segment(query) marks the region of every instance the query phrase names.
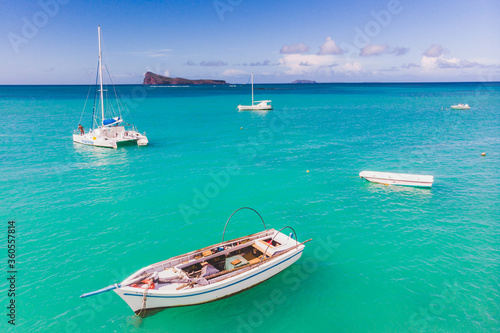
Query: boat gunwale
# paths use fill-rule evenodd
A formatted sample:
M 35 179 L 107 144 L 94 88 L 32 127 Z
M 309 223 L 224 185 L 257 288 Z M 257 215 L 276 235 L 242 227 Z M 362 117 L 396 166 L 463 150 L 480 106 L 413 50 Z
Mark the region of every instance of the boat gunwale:
M 147 274 L 149 269 L 154 271 L 159 266 L 164 265 L 163 269 L 168 268 L 174 268 L 175 266 L 183 264 L 186 260 L 187 265 L 189 261 L 193 260 L 196 255 L 198 255 L 207 250 L 217 247 L 228 245 L 232 243 L 247 239 L 253 240 L 252 238 L 258 239 L 262 237 L 267 237 L 272 235 L 277 231 L 273 228 L 252 234 L 223 242 L 214 244 L 197 250 L 186 253 L 176 256 L 170 258 L 156 263 L 151 264 L 140 269 L 125 279 L 122 283 L 123 284 L 130 280 L 133 280 L 141 275 Z M 181 260 L 182 258 L 182 262 L 174 263 L 175 260 Z M 189 265 L 195 264 L 195 262 L 190 262 Z M 201 259 L 208 258 L 206 257 L 202 257 Z M 227 250 L 234 250 L 234 248 L 230 248 L 232 249 Z M 169 267 L 165 265 L 170 264 Z
M 182 288 L 173 293 L 177 293 L 181 291 L 186 291 L 184 288 L 191 286 L 195 288 L 199 288 L 206 287 L 210 285 L 213 287 L 216 284 L 244 273 L 250 271 L 257 269 L 261 266 L 272 262 L 279 259 L 279 258 L 295 249 L 299 249 L 299 247 L 302 252 L 305 245 L 303 245 L 313 239 L 309 239 L 301 243 L 298 243 L 283 251 L 262 260 L 258 263 L 246 265 L 230 270 L 225 271 L 221 271 L 211 276 L 204 277 L 207 280 L 222 276 L 225 277 L 212 283 L 206 286 L 198 285 L 193 285 L 189 283 L 184 284 L 183 288 Z M 160 290 L 152 289 L 146 291 L 150 295 L 159 294 L 163 292 Z M 186 267 L 200 262 L 205 260 L 209 257 L 205 257 L 198 259 L 200 261 L 186 263 Z M 123 284 L 128 280 L 132 280 L 137 278 L 134 273 L 134 276 L 132 276 L 123 281 L 122 284 Z M 246 243 L 240 245 L 246 245 L 239 248 L 240 249 L 244 248 L 247 246 L 251 246 L 251 244 Z M 130 285 L 125 285 L 119 289 L 132 288 Z M 175 268 L 180 270 L 183 272 L 181 267 L 176 266 Z M 221 252 L 220 256 L 227 254 Z M 286 235 L 282 234 L 283 236 L 287 237 Z M 142 273 L 145 270 L 141 270 Z
M 226 272 L 225 274 L 237 273 L 210 284 L 204 286 L 200 285 L 194 285 L 192 288 L 184 289 L 191 286 L 186 283 L 183 288 L 178 290 L 167 292 L 161 290 L 151 289 L 150 290 L 146 289 L 146 293 L 147 297 L 162 298 L 193 297 L 203 293 L 213 292 L 223 288 L 229 287 L 230 285 L 218 288 L 221 284 L 226 283 L 228 279 L 235 278 L 235 282 L 233 283 L 238 283 L 254 276 L 262 273 L 276 266 L 281 264 L 297 255 L 301 254 L 305 248 L 304 244 L 313 239 L 310 239 L 306 241 L 298 244 L 280 253 L 270 257 L 262 261 L 263 265 L 261 269 L 261 263 L 243 266 Z M 140 291 L 133 287 L 125 286 L 118 289 L 123 291 L 123 296 L 132 296 L 139 297 L 144 295 L 144 290 L 141 289 Z M 236 279 L 239 275 L 246 273 L 253 273 L 258 272 L 252 276 L 240 280 Z M 283 254 L 289 254 L 288 258 L 287 258 L 277 264 L 273 262 L 278 259 L 283 259 Z M 269 267 L 265 264 L 276 264 Z M 297 253 L 293 253 L 293 249 L 297 251 Z M 210 279 L 209 275 L 206 279 Z

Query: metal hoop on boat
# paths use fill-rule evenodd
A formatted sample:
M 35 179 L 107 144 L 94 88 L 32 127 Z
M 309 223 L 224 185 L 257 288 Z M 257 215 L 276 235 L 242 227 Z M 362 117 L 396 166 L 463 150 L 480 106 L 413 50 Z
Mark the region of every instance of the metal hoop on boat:
M 293 232 L 295 236 L 296 242 L 296 247 L 298 244 L 298 239 L 297 235 L 295 231 L 292 227 L 288 226 L 286 226 L 282 228 L 272 237 L 271 242 L 269 242 L 267 247 L 263 254 L 259 263 L 257 267 L 260 267 L 260 265 L 266 255 L 268 249 L 275 237 L 283 230 L 287 228 L 291 229 Z
M 222 244 L 224 241 L 224 237 L 226 229 L 227 226 L 230 220 L 234 214 L 240 210 L 244 209 L 248 209 L 254 211 L 260 218 L 264 226 L 264 229 L 267 230 L 265 223 L 262 217 L 255 209 L 248 207 L 241 207 L 233 212 L 227 221 L 225 226 L 224 229 L 222 239 Z

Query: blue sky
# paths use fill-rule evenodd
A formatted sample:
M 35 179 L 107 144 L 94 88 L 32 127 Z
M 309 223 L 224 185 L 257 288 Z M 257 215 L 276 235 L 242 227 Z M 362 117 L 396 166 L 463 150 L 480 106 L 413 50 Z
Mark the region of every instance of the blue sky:
M 354 0 L 350 1 L 240 0 L 133 1 L 27 0 L 2 0 L 0 4 L 0 84 L 88 84 L 94 82 L 97 59 L 97 26 L 101 24 L 106 62 L 116 83 L 141 83 L 146 70 L 174 77 L 223 79 L 231 83 L 246 83 L 252 71 L 255 75 L 255 81 L 263 83 L 287 83 L 301 78 L 323 82 L 400 82 L 445 81 L 500 81 L 500 19 L 500 0 L 459 1 L 443 0 Z

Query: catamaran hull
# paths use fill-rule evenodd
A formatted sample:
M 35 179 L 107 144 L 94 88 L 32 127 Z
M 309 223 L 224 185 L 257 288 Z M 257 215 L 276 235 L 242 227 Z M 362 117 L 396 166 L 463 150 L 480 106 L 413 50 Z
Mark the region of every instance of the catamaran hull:
M 160 309 L 174 307 L 195 305 L 215 301 L 236 294 L 252 287 L 274 276 L 284 270 L 295 262 L 301 257 L 304 248 L 303 244 L 286 254 L 268 262 L 263 263 L 260 267 L 251 269 L 248 271 L 215 283 L 200 287 L 172 292 L 163 292 L 160 290 L 148 290 L 144 310 Z M 129 287 L 123 287 L 114 290 L 130 307 L 136 313 L 140 312 L 143 308 L 144 289 Z
M 113 148 L 115 149 L 117 148 L 117 144 L 115 140 L 103 139 L 99 137 L 95 137 L 87 135 L 85 135 L 73 134 L 73 141 L 77 143 L 94 146 L 109 148 Z
M 73 141 L 79 143 L 87 145 L 116 149 L 118 146 L 122 146 L 136 144 L 139 146 L 145 146 L 149 143 L 145 136 L 141 136 L 138 138 L 133 138 L 115 139 L 103 138 L 98 136 L 94 136 L 86 134 L 85 135 L 73 134 Z

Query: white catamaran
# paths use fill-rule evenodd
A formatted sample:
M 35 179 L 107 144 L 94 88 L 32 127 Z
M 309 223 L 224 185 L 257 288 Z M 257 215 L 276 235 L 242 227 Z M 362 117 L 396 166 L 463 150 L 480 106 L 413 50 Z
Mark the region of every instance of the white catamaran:
M 150 310 L 192 305 L 210 302 L 230 296 L 250 288 L 272 277 L 287 268 L 300 258 L 305 247 L 307 241 L 300 243 L 293 238 L 294 230 L 287 226 L 278 231 L 274 229 L 269 229 L 250 235 L 224 242 L 225 227 L 222 238 L 222 242 L 194 251 L 183 254 L 142 268 L 121 282 L 96 291 L 80 295 L 85 297 L 113 290 L 128 304 L 135 313 L 145 317 Z M 253 208 L 243 207 L 233 212 L 226 223 L 226 227 L 233 214 L 242 209 L 250 209 L 258 214 L 265 226 L 263 219 Z M 293 233 L 288 236 L 280 231 L 289 228 Z
M 238 107 L 237 107 L 239 111 L 262 110 L 272 110 L 271 100 L 254 101 L 254 95 L 253 78 L 253 74 L 252 72 L 251 77 L 252 105 L 238 105 Z
M 138 132 L 135 127 L 127 128 L 122 124 L 123 120 L 121 116 L 122 115 L 110 118 L 105 118 L 105 104 L 103 84 L 102 65 L 101 36 L 100 25 L 98 28 L 99 53 L 98 60 L 98 71 L 99 85 L 95 88 L 99 87 L 99 99 L 101 119 L 99 119 L 98 113 L 95 103 L 92 118 L 92 129 L 86 133 L 80 124 L 78 129 L 73 135 L 73 141 L 77 143 L 102 147 L 115 148 L 124 143 L 136 143 L 140 146 L 148 145 L 148 140 L 145 135 Z

